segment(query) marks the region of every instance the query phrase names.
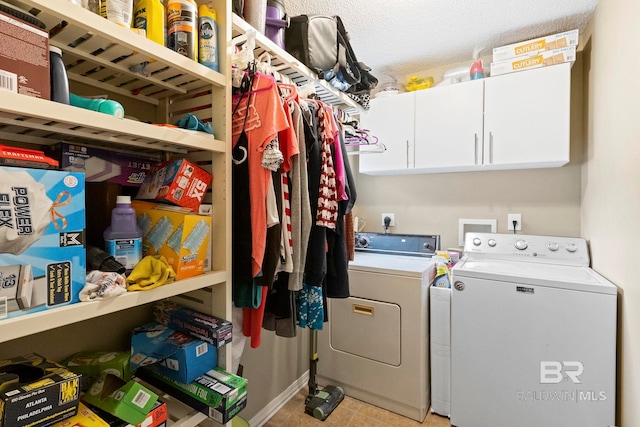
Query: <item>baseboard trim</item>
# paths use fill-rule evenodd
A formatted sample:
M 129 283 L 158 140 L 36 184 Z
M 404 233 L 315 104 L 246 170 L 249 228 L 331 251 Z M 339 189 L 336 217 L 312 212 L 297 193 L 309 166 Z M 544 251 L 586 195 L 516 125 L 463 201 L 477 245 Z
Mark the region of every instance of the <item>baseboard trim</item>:
M 261 427 L 274 415 L 300 390 L 308 384 L 309 375 L 309 371 L 307 371 L 278 396 L 270 402 L 249 421 L 250 426 L 255 427 Z

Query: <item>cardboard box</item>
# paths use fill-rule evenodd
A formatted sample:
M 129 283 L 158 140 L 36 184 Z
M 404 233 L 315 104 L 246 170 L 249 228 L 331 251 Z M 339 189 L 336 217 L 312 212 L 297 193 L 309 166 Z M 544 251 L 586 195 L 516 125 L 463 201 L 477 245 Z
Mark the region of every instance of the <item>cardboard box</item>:
M 195 409 L 203 413 L 217 422 L 223 424 L 229 421 L 247 406 L 247 379 L 229 373 L 219 368 L 215 368 L 188 384 L 178 382 L 161 374 L 154 365 L 139 370 L 136 375 L 151 385 L 160 389 Z
M 91 407 L 91 409 L 102 421 L 106 423 L 108 427 L 165 427 L 168 420 L 168 413 L 167 404 L 158 400 L 154 404 L 151 410 L 144 421 L 136 425 L 128 423 L 115 416 L 104 411 L 99 408 Z
M 491 77 L 518 71 L 526 70 L 568 62 L 574 62 L 576 58 L 576 46 L 542 52 L 529 56 L 522 56 L 491 64 Z
M 89 388 L 88 392 L 83 395 L 83 401 L 101 409 L 131 424 L 135 425 L 144 421 L 158 398 L 156 394 L 136 381 L 126 381 L 114 375 L 103 373 Z
M 213 367 L 217 365 L 217 350 L 214 346 L 182 332 L 176 331 L 156 322 L 152 322 L 134 329 L 131 341 L 131 355 L 130 364 L 133 371 L 142 366 L 157 364 L 160 372 L 177 381 L 188 383 L 194 380 Z
M 49 44 L 48 33 L 34 26 L 0 11 L 0 56 L 0 90 L 23 94 L 34 97 L 50 100 Z
M 492 62 L 497 62 L 524 55 L 535 55 L 542 51 L 553 50 L 569 47 L 577 47 L 579 40 L 579 32 L 577 29 L 560 33 L 503 46 L 494 48 Z
M 203 169 L 185 159 L 165 162 L 155 166 L 138 191 L 136 198 L 140 200 L 147 200 L 167 203 L 188 208 L 193 212 L 197 212 L 200 205 L 203 201 L 212 180 L 212 175 Z
M 175 330 L 183 332 L 209 343 L 219 348 L 232 341 L 232 322 L 210 315 L 193 310 L 179 305 L 171 301 L 166 300 L 155 304 L 153 310 L 154 317 L 156 321 Z
M 110 373 L 128 381 L 132 377 L 129 367 L 130 352 L 113 352 L 91 351 L 85 351 L 76 353 L 67 359 L 64 364 L 69 370 L 82 375 L 82 390 L 86 391 L 91 384 L 104 372 Z
M 72 417 L 56 423 L 51 427 L 110 427 L 110 425 L 84 404 L 81 401 L 78 406 L 78 413 Z
M 84 172 L 86 182 L 111 182 L 126 186 L 140 187 L 147 176 L 155 165 L 160 164 L 160 158 L 147 155 L 139 155 L 131 153 L 116 152 L 97 148 L 74 144 L 60 143 L 49 148 L 48 154 L 60 162 L 60 169 L 75 172 Z
M 85 191 L 83 174 L 42 169 L 17 168 L 0 166 L 0 320 L 78 302 L 80 290 L 84 287 L 86 275 L 86 252 L 84 244 L 85 218 Z
M 55 422 L 74 416 L 77 411 L 80 393 L 80 376 L 51 361 L 35 353 L 31 353 L 5 360 L 0 360 L 0 426 L 8 427 L 23 426 L 47 426 Z
M 173 268 L 176 273 L 176 280 L 203 274 L 211 230 L 211 216 L 187 212 L 183 209 L 144 201 L 134 200 L 131 205 L 136 210 L 137 220 L 143 235 L 143 255 L 163 255 L 167 261 Z

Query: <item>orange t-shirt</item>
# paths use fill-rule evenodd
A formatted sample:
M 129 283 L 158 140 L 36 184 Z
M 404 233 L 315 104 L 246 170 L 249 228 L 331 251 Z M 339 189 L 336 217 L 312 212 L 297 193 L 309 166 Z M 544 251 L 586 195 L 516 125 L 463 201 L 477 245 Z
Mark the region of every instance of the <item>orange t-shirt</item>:
M 255 78 L 251 92 L 243 97 L 233 116 L 233 146 L 235 146 L 244 128 L 248 141 L 249 183 L 252 242 L 252 274 L 254 278 L 260 272 L 265 251 L 267 223 L 266 216 L 266 198 L 271 171 L 263 167 L 261 163 L 264 147 L 281 131 L 289 127 L 275 83 L 272 77 L 257 72 Z

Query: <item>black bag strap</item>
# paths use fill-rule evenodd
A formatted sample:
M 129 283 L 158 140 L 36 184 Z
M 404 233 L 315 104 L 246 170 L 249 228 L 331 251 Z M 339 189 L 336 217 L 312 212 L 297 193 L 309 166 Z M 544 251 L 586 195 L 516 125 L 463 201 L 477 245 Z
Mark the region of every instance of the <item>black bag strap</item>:
M 358 67 L 358 62 L 350 44 L 348 35 L 341 19 L 339 16 L 334 16 L 337 24 L 338 42 L 338 63 L 339 69 L 342 73 L 344 80 L 349 84 L 353 85 L 359 82 L 361 77 L 359 68 Z

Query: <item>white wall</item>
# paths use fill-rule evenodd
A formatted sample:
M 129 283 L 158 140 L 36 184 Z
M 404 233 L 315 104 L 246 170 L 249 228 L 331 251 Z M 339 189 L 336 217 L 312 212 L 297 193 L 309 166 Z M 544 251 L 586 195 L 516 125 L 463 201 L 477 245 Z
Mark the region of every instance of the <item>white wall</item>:
M 640 2 L 623 0 L 600 1 L 590 25 L 592 33 L 591 41 L 585 50 L 585 156 L 582 174 L 582 233 L 591 243 L 593 268 L 619 286 L 619 330 L 618 334 L 619 426 L 630 427 L 640 426 L 640 302 L 640 285 L 635 263 L 640 254 L 638 242 L 640 235 L 640 80 L 638 74 L 640 63 L 637 46 L 640 35 Z

